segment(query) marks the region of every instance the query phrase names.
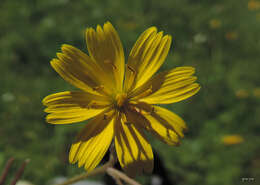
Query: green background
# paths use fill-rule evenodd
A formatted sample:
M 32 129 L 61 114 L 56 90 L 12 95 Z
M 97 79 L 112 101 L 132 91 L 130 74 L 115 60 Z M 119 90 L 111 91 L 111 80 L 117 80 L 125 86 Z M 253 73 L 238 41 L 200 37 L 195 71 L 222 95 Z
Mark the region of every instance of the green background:
M 32 182 L 36 185 L 43 185 L 56 176 L 66 176 L 70 177 L 85 171 L 68 163 L 68 151 L 75 135 L 85 123 L 55 126 L 46 123 L 41 100 L 46 96 L 56 92 L 74 89 L 55 73 L 49 64 L 64 43 L 73 45 L 87 53 L 84 38 L 85 28 L 109 21 L 116 27 L 121 39 L 127 56 L 139 35 L 150 26 L 156 26 L 165 33 L 173 36 L 173 43 L 168 56 L 163 66 L 160 70 L 164 70 L 179 66 L 194 66 L 202 88 L 198 94 L 188 100 L 167 106 L 171 110 L 179 114 L 187 123 L 189 129 L 180 147 L 170 147 L 152 138 L 150 140 L 154 148 L 160 155 L 168 171 L 168 175 L 180 185 L 230 185 L 249 184 L 241 181 L 242 177 L 251 177 L 256 179 L 251 184 L 259 184 L 260 170 L 260 142 L 259 138 L 260 102 L 259 60 L 260 56 L 260 5 L 252 8 L 252 1 L 244 0 L 222 0 L 216 1 L 198 0 L 134 0 L 130 1 L 114 0 L 109 1 L 99 0 L 84 0 L 80 1 L 72 0 L 1 0 L 0 7 L 0 173 L 9 157 L 16 159 L 8 177 L 9 180 L 24 160 L 29 158 L 30 162 L 27 166 L 22 178 Z M 222 141 L 223 135 L 239 134 L 245 139 L 241 144 L 227 146 Z M 137 178 L 143 184 L 149 180 L 149 175 Z M 260 2 L 255 0 L 255 5 Z

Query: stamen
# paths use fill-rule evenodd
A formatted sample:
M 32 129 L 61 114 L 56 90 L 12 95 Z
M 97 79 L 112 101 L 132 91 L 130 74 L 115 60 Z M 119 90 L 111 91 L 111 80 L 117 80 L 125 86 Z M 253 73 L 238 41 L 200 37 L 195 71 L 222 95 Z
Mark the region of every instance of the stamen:
M 98 91 L 99 93 L 99 91 L 104 89 L 104 86 L 102 85 L 94 87 L 93 88 L 94 91 Z
M 127 69 L 129 69 L 135 76 L 136 74 L 136 72 L 134 68 L 127 64 Z
M 127 68 L 126 68 L 128 73 L 126 73 L 128 77 L 128 80 L 125 82 L 126 86 L 125 85 L 125 90 L 130 90 L 132 87 L 134 83 L 136 76 L 136 72 L 134 68 L 127 64 L 126 63 Z
M 142 114 L 142 110 L 139 108 L 136 107 L 134 108 L 135 112 Z
M 102 85 L 94 87 L 93 86 L 93 90 L 96 91 L 101 94 L 109 95 L 109 93 L 107 89 L 104 89 L 106 88 Z
M 128 109 L 132 112 L 139 114 L 142 114 L 142 110 L 140 108 L 133 106 L 129 106 Z
M 108 64 L 112 66 L 114 70 L 118 70 L 117 69 L 116 65 L 112 62 L 109 60 L 107 59 L 103 61 L 105 62 L 103 63 Z

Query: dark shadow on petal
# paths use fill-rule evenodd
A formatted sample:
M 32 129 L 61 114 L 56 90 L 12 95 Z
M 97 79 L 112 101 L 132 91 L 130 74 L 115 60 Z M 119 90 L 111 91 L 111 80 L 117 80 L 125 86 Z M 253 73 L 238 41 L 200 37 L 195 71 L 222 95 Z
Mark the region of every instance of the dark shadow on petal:
M 128 138 L 123 138 L 125 139 L 125 143 L 127 143 L 128 149 L 130 153 L 132 158 L 132 162 L 128 164 L 123 167 L 124 171 L 131 177 L 135 177 L 138 174 L 147 173 L 151 173 L 153 169 L 153 157 L 149 158 L 149 157 L 144 147 L 150 147 L 150 145 L 148 146 L 143 146 L 145 145 L 141 143 L 138 137 L 136 132 L 137 131 L 138 132 L 140 133 L 144 140 L 148 143 L 143 133 L 136 129 L 136 131 L 134 129 L 133 128 L 133 124 L 132 124 L 128 126 L 129 130 L 134 141 L 134 143 L 129 144 Z M 132 146 L 131 148 L 131 146 L 136 144 L 138 152 L 137 155 L 132 154 L 134 153 Z
M 164 139 L 156 129 L 157 128 L 152 128 L 151 124 L 148 118 L 145 117 L 151 117 L 151 116 L 159 123 L 157 124 L 161 124 L 166 130 L 168 138 L 173 141 L 171 138 L 171 136 L 170 132 L 175 132 L 180 139 L 181 137 L 176 131 L 174 127 L 170 124 L 169 124 L 167 120 L 166 120 L 156 112 L 156 107 L 148 104 L 144 102 L 138 102 L 137 107 L 145 111 L 145 114 L 143 115 L 139 115 L 143 117 L 142 119 L 136 120 L 138 125 L 142 126 L 144 129 L 150 132 L 157 137 L 162 141 L 165 143 L 169 144 L 170 143 L 165 142 Z M 172 142 L 175 143 L 173 144 L 178 146 L 179 144 L 179 142 Z M 142 122 L 139 121 L 142 120 Z
M 180 137 L 181 137 L 172 125 L 167 122 L 169 121 L 167 121 L 162 117 L 158 114 L 157 115 L 156 110 L 155 108 L 155 113 L 154 111 L 151 115 L 161 124 L 166 128 L 168 133 L 169 133 L 169 129 L 170 130 L 174 132 Z
M 133 127 L 129 127 L 129 132 L 130 130 L 132 137 L 133 135 L 133 138 L 139 149 L 137 159 L 140 159 L 141 158 L 141 154 L 144 154 L 145 158 L 149 159 L 148 158 L 148 155 L 147 155 L 145 150 L 143 146 L 137 136 L 135 130 L 134 132 Z M 141 129 L 137 131 L 142 135 L 142 136 L 145 141 L 146 139 L 146 142 L 148 142 L 143 133 L 141 133 Z
M 77 136 L 76 139 L 75 144 L 78 141 L 82 141 L 82 142 L 86 141 L 102 132 L 112 119 L 113 117 L 112 115 L 108 116 L 105 119 L 104 114 L 101 114 L 94 118 L 88 123 L 86 125 L 80 132 Z M 88 135 L 85 133 L 89 133 Z

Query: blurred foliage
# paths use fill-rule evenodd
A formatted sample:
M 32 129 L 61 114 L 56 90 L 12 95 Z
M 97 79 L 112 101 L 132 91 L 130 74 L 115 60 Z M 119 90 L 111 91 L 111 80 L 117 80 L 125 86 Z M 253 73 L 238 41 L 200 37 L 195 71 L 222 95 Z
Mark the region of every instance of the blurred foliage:
M 166 106 L 184 118 L 189 126 L 189 130 L 180 147 L 171 147 L 149 137 L 155 150 L 159 153 L 167 168 L 171 178 L 179 185 L 195 185 L 199 184 L 212 185 L 244 184 L 240 178 L 247 177 L 252 177 L 257 180 L 250 184 L 256 184 L 260 175 L 260 142 L 259 138 L 260 124 L 259 87 L 260 51 L 260 0 L 243 0 L 238 3 L 234 0 L 225 1 L 191 0 L 166 0 L 162 1 L 152 0 L 134 0 L 130 1 L 110 0 L 82 0 L 78 1 L 66 0 L 20 0 L 1 0 L 0 5 L 0 111 L 0 170 L 9 157 L 14 157 L 22 162 L 26 158 L 30 158 L 31 162 L 26 168 L 23 178 L 38 185 L 45 184 L 50 179 L 56 176 L 71 176 L 79 173 L 84 170 L 68 164 L 68 151 L 74 137 L 84 123 L 79 124 L 55 126 L 46 123 L 44 119 L 43 107 L 41 101 L 45 96 L 55 92 L 68 90 L 72 88 L 56 74 L 48 63 L 60 49 L 61 45 L 65 43 L 73 45 L 85 51 L 84 31 L 86 27 L 102 24 L 106 21 L 111 21 L 118 31 L 124 46 L 127 55 L 138 36 L 144 30 L 153 25 L 173 36 L 174 41 L 168 57 L 161 70 L 167 69 L 178 66 L 190 65 L 196 67 L 199 81 L 202 86 L 201 91 L 195 96 L 184 102 Z M 240 135 L 243 139 L 242 143 L 235 145 L 225 145 L 222 141 L 222 137 L 231 134 Z

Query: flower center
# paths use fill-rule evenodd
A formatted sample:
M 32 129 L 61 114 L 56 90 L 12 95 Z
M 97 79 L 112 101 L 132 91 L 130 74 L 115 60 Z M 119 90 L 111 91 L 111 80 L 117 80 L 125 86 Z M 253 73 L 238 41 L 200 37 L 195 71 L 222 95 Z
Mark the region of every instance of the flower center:
M 121 94 L 117 94 L 115 99 L 116 101 L 116 106 L 119 110 L 120 109 L 123 107 L 127 100 L 127 94 L 125 93 L 119 93 Z

